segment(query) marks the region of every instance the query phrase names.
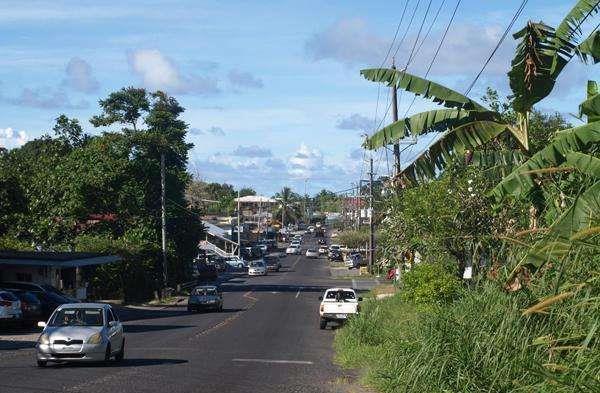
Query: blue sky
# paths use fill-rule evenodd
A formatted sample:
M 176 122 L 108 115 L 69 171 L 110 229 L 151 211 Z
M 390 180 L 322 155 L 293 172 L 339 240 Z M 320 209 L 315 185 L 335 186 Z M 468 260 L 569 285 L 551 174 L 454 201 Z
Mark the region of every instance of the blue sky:
M 303 193 L 306 178 L 309 192 L 345 189 L 364 172 L 361 135 L 374 130 L 387 106 L 388 92 L 378 88 L 360 77 L 359 69 L 381 64 L 401 17 L 405 1 L 198 1 L 3 1 L 0 5 L 0 35 L 3 39 L 0 70 L 0 145 L 14 147 L 51 130 L 54 118 L 63 113 L 80 119 L 89 133 L 101 133 L 87 122 L 98 111 L 97 100 L 124 86 L 140 86 L 168 91 L 186 108 L 184 118 L 190 126 L 189 141 L 195 144 L 190 156 L 190 171 L 204 180 L 252 186 L 262 193 L 271 194 L 286 184 Z M 429 77 L 462 92 L 477 73 L 521 1 L 483 1 L 463 0 L 455 21 Z M 585 80 L 591 76 L 591 67 L 581 66 L 576 59 L 561 77 L 552 96 L 537 106 L 544 109 L 574 114 L 583 96 Z M 488 84 L 508 95 L 505 73 L 512 57 L 515 41 L 507 39 L 473 90 L 472 97 L 480 97 Z M 456 0 L 445 0 L 436 23 L 409 66 L 409 72 L 423 76 Z M 555 25 L 575 1 L 531 0 L 512 32 L 531 18 Z M 407 16 L 420 1 L 412 26 L 408 28 L 408 15 L 400 28 L 400 37 L 406 30 L 406 38 L 397 52 L 397 63 L 405 63 L 429 0 L 409 0 Z M 407 113 L 412 98 L 405 94 L 400 101 L 400 116 L 433 107 L 418 98 Z M 377 174 L 387 174 L 388 166 L 384 152 L 374 152 Z M 432 0 L 421 39 L 443 0 Z M 414 155 L 410 148 L 405 156 Z M 426 137 L 417 146 L 427 143 Z

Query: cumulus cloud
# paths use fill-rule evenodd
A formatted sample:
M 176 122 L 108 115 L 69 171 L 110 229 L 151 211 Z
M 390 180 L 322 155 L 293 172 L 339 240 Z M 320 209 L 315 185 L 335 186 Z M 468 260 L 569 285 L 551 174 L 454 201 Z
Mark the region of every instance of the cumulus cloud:
M 247 146 L 243 146 L 239 145 L 233 152 L 232 154 L 236 156 L 251 157 L 256 157 L 263 158 L 272 156 L 271 150 L 266 148 L 261 147 L 256 145 Z
M 158 50 L 154 49 L 145 49 L 143 50 L 136 50 L 129 53 L 129 62 L 131 70 L 140 77 L 143 85 L 152 90 L 162 90 L 174 94 L 193 94 L 206 95 L 215 94 L 220 91 L 217 80 L 213 78 L 194 75 L 184 75 L 173 61 Z
M 66 75 L 65 79 L 64 79 L 62 84 L 74 90 L 85 93 L 92 93 L 97 91 L 99 87 L 99 83 L 93 75 L 92 68 L 86 61 L 78 57 L 73 57 L 67 64 L 65 71 Z
M 197 128 L 190 128 L 187 132 L 191 135 L 207 135 L 220 136 L 224 136 L 225 134 L 224 130 L 220 127 L 213 126 L 208 129 L 204 130 Z
M 0 147 L 7 148 L 19 147 L 26 143 L 28 139 L 27 133 L 23 130 L 16 132 L 10 127 L 6 128 L 0 128 Z
M 228 77 L 231 84 L 236 87 L 249 88 L 260 88 L 264 87 L 263 82 L 260 78 L 256 77 L 249 72 L 245 72 L 233 69 L 229 72 Z
M 316 33 L 306 42 L 305 47 L 306 53 L 312 60 L 316 61 L 328 59 L 337 61 L 349 66 L 360 64 L 372 64 L 377 61 L 381 61 L 386 52 L 388 44 L 384 39 L 371 32 L 363 18 L 350 18 L 348 19 L 340 19 L 324 30 Z
M 356 113 L 341 119 L 336 123 L 336 128 L 341 129 L 350 130 L 371 131 L 375 124 L 374 120 Z
M 88 107 L 88 102 L 84 100 L 80 100 L 77 102 L 72 102 L 64 90 L 51 88 L 38 88 L 34 89 L 30 88 L 24 88 L 17 97 L 0 97 L 1 101 L 12 105 L 19 106 L 43 109 L 55 109 L 59 108 L 64 109 L 83 109 Z
M 322 152 L 318 149 L 311 149 L 306 144 L 302 143 L 300 147 L 289 160 L 289 174 L 297 178 L 310 178 L 314 173 L 322 168 L 324 163 Z

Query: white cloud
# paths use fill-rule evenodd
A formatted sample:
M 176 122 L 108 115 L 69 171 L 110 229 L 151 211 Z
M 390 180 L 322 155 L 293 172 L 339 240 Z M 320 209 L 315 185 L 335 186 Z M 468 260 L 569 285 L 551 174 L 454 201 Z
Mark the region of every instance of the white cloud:
M 340 19 L 324 30 L 315 34 L 306 42 L 305 47 L 306 52 L 314 61 L 329 59 L 338 61 L 348 66 L 360 64 L 372 64 L 382 59 L 386 52 L 388 44 L 384 39 L 373 33 L 369 29 L 364 19 L 360 18 Z
M 335 127 L 339 129 L 352 130 L 356 130 L 368 132 L 372 131 L 376 124 L 375 120 L 364 116 L 357 113 L 355 113 L 347 117 L 339 119 Z
M 217 80 L 215 79 L 193 75 L 183 75 L 175 63 L 161 52 L 156 49 L 133 50 L 129 55 L 129 63 L 132 71 L 141 78 L 141 81 L 144 86 L 152 90 L 162 90 L 174 94 L 215 94 L 219 92 Z
M 69 109 L 83 109 L 88 107 L 88 102 L 84 100 L 80 100 L 77 102 L 72 102 L 64 90 L 45 87 L 43 88 L 23 88 L 18 96 L 14 97 L 4 97 L 0 96 L 0 101 L 8 103 L 12 105 L 44 109 L 54 109 L 58 108 Z
M 255 145 L 246 146 L 238 145 L 238 147 L 233 151 L 233 155 L 237 156 L 250 157 L 271 157 L 272 153 L 270 149 L 262 147 Z
M 289 158 L 289 174 L 297 178 L 311 178 L 318 170 L 322 169 L 324 162 L 322 152 L 318 149 L 314 148 L 314 149 L 309 148 L 306 144 L 302 143 L 300 147 L 293 156 Z
M 233 86 L 245 88 L 255 88 L 259 89 L 264 87 L 263 80 L 255 76 L 249 72 L 245 72 L 238 70 L 234 69 L 229 72 L 228 77 L 229 81 Z
M 16 132 L 10 127 L 4 129 L 0 128 L 0 147 L 9 148 L 17 147 L 21 146 L 27 142 L 28 138 L 27 133 L 23 130 Z
M 63 84 L 77 91 L 85 93 L 92 93 L 97 91 L 99 87 L 99 83 L 93 75 L 91 66 L 84 60 L 77 57 L 72 57 L 68 63 L 65 70 L 66 74 L 66 78 L 64 79 Z

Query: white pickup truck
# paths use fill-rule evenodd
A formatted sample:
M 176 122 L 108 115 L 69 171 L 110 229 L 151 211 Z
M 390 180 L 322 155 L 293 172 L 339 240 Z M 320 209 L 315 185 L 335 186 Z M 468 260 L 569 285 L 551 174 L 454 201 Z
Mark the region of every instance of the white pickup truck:
M 360 306 L 358 302 L 363 300 L 362 298 L 357 296 L 354 290 L 350 288 L 331 288 L 326 290 L 323 296 L 319 297 L 321 302 L 319 310 L 320 318 L 320 329 L 325 329 L 329 321 L 341 323 L 345 321 L 350 317 L 359 313 L 360 311 Z

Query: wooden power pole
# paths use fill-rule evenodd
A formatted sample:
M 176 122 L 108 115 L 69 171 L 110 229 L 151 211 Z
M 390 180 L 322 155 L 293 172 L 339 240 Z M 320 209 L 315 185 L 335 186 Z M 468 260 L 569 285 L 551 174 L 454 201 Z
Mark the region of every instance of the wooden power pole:
M 373 168 L 373 159 L 371 156 L 370 161 L 369 184 L 369 232 L 370 230 L 369 239 L 369 264 L 368 268 L 370 273 L 374 272 L 373 271 L 373 267 L 375 262 L 375 249 L 374 226 L 374 222 L 373 199 L 373 175 L 374 177 Z
M 167 288 L 168 284 L 167 250 L 166 231 L 166 204 L 165 181 L 165 154 L 162 150 L 160 160 L 161 184 L 161 220 L 162 242 L 162 247 L 163 281 L 164 288 Z
M 392 92 L 392 118 L 393 122 L 398 121 L 398 110 L 397 93 L 397 89 L 396 85 L 391 86 Z M 400 174 L 400 147 L 399 142 L 395 142 L 393 147 L 394 159 L 394 175 Z M 392 65 L 391 67 L 394 71 L 396 68 L 394 61 L 392 58 Z

